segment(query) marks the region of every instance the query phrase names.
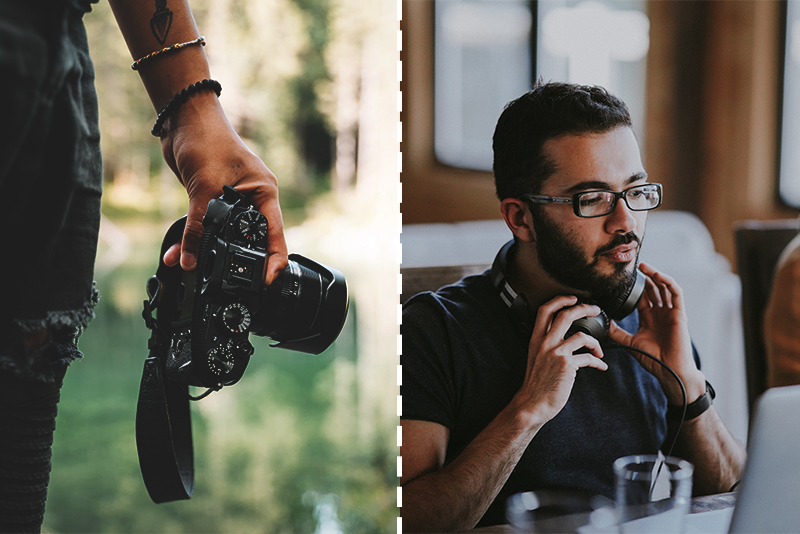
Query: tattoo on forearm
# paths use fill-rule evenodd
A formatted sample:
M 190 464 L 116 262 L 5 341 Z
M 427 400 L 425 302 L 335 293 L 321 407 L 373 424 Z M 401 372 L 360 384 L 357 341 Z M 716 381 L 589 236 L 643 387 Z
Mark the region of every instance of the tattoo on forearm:
M 173 17 L 172 11 L 167 8 L 167 0 L 156 0 L 155 3 L 156 10 L 150 22 L 152 32 L 160 44 L 164 44 L 171 26 Z

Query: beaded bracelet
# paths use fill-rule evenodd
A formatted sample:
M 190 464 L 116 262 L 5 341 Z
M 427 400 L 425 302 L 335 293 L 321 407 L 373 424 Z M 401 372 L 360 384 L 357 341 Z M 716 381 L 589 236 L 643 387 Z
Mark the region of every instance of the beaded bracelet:
M 222 90 L 221 84 L 217 81 L 212 79 L 204 79 L 204 80 L 194 83 L 176 93 L 164 108 L 159 113 L 150 134 L 156 137 L 160 137 L 163 125 L 167 118 L 177 110 L 191 95 L 196 93 L 203 89 L 212 89 L 219 98 Z
M 138 70 L 140 64 L 156 57 L 162 54 L 178 50 L 184 47 L 196 44 L 200 44 L 204 47 L 206 43 L 203 35 L 194 40 L 182 43 L 177 43 L 146 55 L 132 63 L 131 68 L 134 70 Z

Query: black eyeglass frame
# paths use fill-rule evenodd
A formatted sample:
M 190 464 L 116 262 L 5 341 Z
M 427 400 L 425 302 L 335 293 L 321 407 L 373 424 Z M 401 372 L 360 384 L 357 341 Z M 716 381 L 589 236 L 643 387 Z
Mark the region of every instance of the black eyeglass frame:
M 537 204 L 558 203 L 571 203 L 573 207 L 573 211 L 575 215 L 581 218 L 594 218 L 606 216 L 613 212 L 616 208 L 619 199 L 623 199 L 627 207 L 632 211 L 649 211 L 657 208 L 661 206 L 663 199 L 663 188 L 661 183 L 648 183 L 636 185 L 619 192 L 608 190 L 593 190 L 583 191 L 575 194 L 570 198 L 547 196 L 549 195 L 522 195 L 519 200 L 526 200 Z M 582 215 L 580 209 L 580 197 L 586 194 L 591 194 L 593 193 L 611 193 L 615 197 L 608 212 L 596 215 Z M 655 185 L 658 195 L 658 204 L 652 207 L 641 209 L 632 208 L 628 201 L 627 195 L 630 191 L 644 187 L 650 187 Z

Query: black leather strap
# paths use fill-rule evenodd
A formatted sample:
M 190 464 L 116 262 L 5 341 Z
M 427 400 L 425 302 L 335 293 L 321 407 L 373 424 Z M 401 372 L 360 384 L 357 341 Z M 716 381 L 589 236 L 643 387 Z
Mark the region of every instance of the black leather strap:
M 683 417 L 683 421 L 687 421 L 698 417 L 712 406 L 716 394 L 714 389 L 708 381 L 706 381 L 706 392 L 693 402 L 687 405 L 684 417 L 682 406 L 668 405 L 667 418 L 678 421 Z
M 168 305 L 169 296 L 175 292 L 165 291 L 165 284 L 174 285 L 181 268 L 168 268 L 161 260 L 156 275 L 148 283 L 149 300 L 144 301 L 144 319 L 151 332 L 149 343 L 149 356 L 145 361 L 136 412 L 136 440 L 140 466 L 145 485 L 152 500 L 157 503 L 189 499 L 193 493 L 194 481 L 193 449 L 188 387 L 165 377 L 166 360 L 170 339 L 169 332 L 163 331 L 161 323 L 169 324 L 167 320 L 158 321 L 152 314 L 158 308 L 159 316 L 169 317 L 175 310 Z M 162 245 L 160 258 L 172 244 L 180 241 L 185 225 L 185 217 L 173 224 L 166 234 Z
M 157 503 L 167 502 L 191 498 L 194 485 L 194 473 L 193 450 L 188 388 L 173 381 L 164 379 L 163 360 L 155 356 L 149 356 L 145 362 L 136 414 L 136 437 L 140 466 L 145 485 L 152 500 Z

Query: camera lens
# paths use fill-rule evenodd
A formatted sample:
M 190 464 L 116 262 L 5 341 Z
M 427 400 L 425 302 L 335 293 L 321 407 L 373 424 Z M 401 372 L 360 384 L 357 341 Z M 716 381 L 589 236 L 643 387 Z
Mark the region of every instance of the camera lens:
M 266 286 L 262 295 L 262 311 L 254 321 L 252 332 L 258 335 L 267 336 L 276 341 L 280 347 L 315 354 L 322 352 L 332 344 L 342 329 L 348 308 L 348 292 L 344 276 L 338 271 L 296 254 L 291 254 L 287 268 L 270 286 Z

